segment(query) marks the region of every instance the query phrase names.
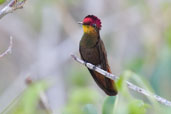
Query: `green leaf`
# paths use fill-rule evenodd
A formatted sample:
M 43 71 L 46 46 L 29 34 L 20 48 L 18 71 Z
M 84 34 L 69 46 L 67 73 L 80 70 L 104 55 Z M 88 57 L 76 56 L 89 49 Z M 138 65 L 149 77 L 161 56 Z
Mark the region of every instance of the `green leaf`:
M 83 109 L 83 114 L 97 114 L 97 112 L 95 106 L 91 104 L 88 104 L 84 106 Z
M 134 84 L 144 88 L 150 91 L 150 87 L 146 86 L 148 85 L 147 82 L 146 82 L 141 78 L 133 72 L 128 70 L 129 71 L 126 71 L 122 74 L 120 79 L 118 80 L 117 85 L 119 90 L 119 94 L 117 95 L 119 95 L 116 100 L 115 103 L 116 101 L 114 108 L 114 113 L 112 114 L 125 114 L 123 113 L 132 114 L 146 114 L 147 108 L 149 105 L 146 104 L 142 101 L 144 100 L 137 100 L 137 98 L 135 97 L 137 94 L 137 96 L 140 95 L 136 93 L 136 94 L 134 92 L 133 93 L 128 89 L 126 81 L 129 81 L 134 83 Z M 134 97 L 132 94 L 135 94 L 135 95 Z
M 115 103 L 116 96 L 107 96 L 107 97 L 104 102 L 102 112 L 102 114 L 112 114 L 113 112 L 114 103 Z
M 7 0 L 0 0 L 0 4 L 2 4 Z
M 133 102 L 132 100 L 128 106 L 129 114 L 146 114 L 147 109 L 146 111 L 146 109 L 150 106 L 146 104 L 142 101 L 140 100 L 133 100 Z
M 125 98 L 126 96 L 128 100 L 129 99 L 131 98 L 131 94 L 129 92 L 126 81 L 130 79 L 129 78 L 132 76 L 132 72 L 130 71 L 125 71 L 120 77 L 118 81 L 116 83 L 117 88 L 120 93 L 122 93 L 123 96 L 124 94 Z

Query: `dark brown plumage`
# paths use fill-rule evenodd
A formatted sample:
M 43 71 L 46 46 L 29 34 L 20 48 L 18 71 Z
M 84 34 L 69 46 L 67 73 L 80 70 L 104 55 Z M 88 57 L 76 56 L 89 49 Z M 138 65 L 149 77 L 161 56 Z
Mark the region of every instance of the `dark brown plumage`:
M 110 66 L 109 68 L 107 57 L 106 51 L 102 40 L 101 40 L 99 32 L 101 28 L 101 23 L 99 19 L 95 16 L 91 15 L 85 17 L 82 24 L 83 24 L 83 29 L 84 33 L 80 42 L 80 46 L 79 49 L 81 57 L 84 61 L 91 63 L 100 67 L 104 70 L 105 70 L 111 73 Z M 107 78 L 100 74 L 95 71 L 88 69 L 90 72 L 93 78 L 97 84 L 107 95 L 112 96 L 116 95 L 117 94 L 117 90 L 114 81 L 108 78 Z

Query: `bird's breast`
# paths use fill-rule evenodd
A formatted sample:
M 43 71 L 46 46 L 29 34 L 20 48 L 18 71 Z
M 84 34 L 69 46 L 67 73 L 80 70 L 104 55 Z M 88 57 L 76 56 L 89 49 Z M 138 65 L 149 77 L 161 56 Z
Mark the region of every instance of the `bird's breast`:
M 100 59 L 98 49 L 96 47 L 92 48 L 88 48 L 81 46 L 80 47 L 80 52 L 83 60 L 85 60 L 87 62 L 91 63 L 95 65 L 99 65 L 100 63 Z

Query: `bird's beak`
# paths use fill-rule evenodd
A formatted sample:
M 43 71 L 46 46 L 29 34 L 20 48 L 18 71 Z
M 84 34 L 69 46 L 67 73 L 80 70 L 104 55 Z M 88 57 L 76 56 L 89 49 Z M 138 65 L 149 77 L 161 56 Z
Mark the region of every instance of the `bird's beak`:
M 83 23 L 84 22 L 79 22 L 77 23 L 82 25 Z

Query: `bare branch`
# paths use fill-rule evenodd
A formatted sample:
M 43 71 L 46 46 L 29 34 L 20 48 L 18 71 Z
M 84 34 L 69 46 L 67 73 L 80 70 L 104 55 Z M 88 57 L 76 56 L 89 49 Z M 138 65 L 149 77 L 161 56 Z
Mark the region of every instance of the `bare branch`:
M 8 53 L 12 53 L 12 49 L 13 41 L 13 37 L 11 35 L 10 39 L 10 43 L 7 50 L 1 54 L 0 53 L 0 58 L 8 54 Z
M 12 0 L 8 3 L 10 4 L 8 4 L 1 10 L 0 11 L 0 19 L 9 13 L 11 13 L 16 10 L 19 9 L 23 8 L 24 3 L 25 5 L 26 0 Z
M 162 104 L 166 105 L 167 106 L 171 107 L 171 101 L 166 100 L 166 99 L 152 93 L 146 90 L 135 85 L 128 81 L 126 81 L 128 88 L 129 88 L 135 91 L 148 97 L 154 98 L 156 100 Z M 119 77 L 107 72 L 103 70 L 98 67 L 97 67 L 94 65 L 90 63 L 88 63 L 78 58 L 74 55 L 71 55 L 74 60 L 83 65 L 84 65 L 90 69 L 96 71 L 101 74 L 108 78 L 109 78 L 113 80 L 118 80 L 119 78 Z

